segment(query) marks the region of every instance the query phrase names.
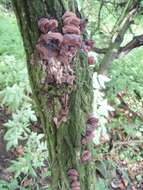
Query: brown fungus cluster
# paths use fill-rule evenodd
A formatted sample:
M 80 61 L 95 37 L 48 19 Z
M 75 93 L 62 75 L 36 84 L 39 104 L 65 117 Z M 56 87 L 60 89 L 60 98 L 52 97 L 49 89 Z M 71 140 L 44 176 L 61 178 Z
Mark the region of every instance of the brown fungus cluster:
M 50 31 L 54 31 L 52 32 L 56 31 L 57 27 L 58 27 L 58 23 L 57 20 L 53 19 L 50 19 L 50 20 L 47 18 L 42 18 L 38 21 L 38 25 L 40 32 L 42 32 L 44 34 L 48 33 Z
M 42 64 L 46 73 L 46 78 L 45 76 L 44 82 L 42 79 L 42 84 L 46 83 L 54 86 L 61 87 L 65 84 L 69 86 L 74 86 L 75 78 L 72 61 L 76 54 L 79 49 L 83 51 L 88 54 L 92 49 L 94 44 L 92 40 L 87 40 L 83 41 L 81 37 L 85 29 L 87 23 L 87 19 L 79 19 L 73 12 L 67 11 L 62 17 L 63 25 L 62 32 L 58 32 L 58 21 L 55 19 L 41 18 L 38 22 L 38 27 L 41 34 L 38 40 L 36 47 L 39 56 L 42 61 Z M 69 109 L 69 92 L 65 92 L 58 96 L 61 107 L 58 114 L 52 119 L 56 127 L 58 128 L 62 122 L 66 122 L 68 117 Z M 81 141 L 82 145 L 88 144 L 94 137 L 93 132 L 97 126 L 98 120 L 92 116 L 87 119 L 87 126 L 85 134 Z M 70 186 L 72 190 L 80 190 L 79 174 L 76 169 L 71 169 L 68 171 L 68 175 L 70 182 Z M 91 155 L 90 151 L 86 148 L 81 155 L 81 159 L 82 163 L 86 163 L 91 160 Z M 88 57 L 88 63 L 92 65 L 95 61 L 92 57 Z
M 76 169 L 70 169 L 68 172 L 68 178 L 69 176 L 71 190 L 81 190 L 80 185 L 79 178 L 79 174 Z
M 91 152 L 88 150 L 84 150 L 82 154 L 81 159 L 82 163 L 86 163 L 90 161 L 91 159 Z
M 94 44 L 92 40 L 88 40 L 82 41 L 82 37 L 81 36 L 86 26 L 87 20 L 85 19 L 79 19 L 74 12 L 66 11 L 64 15 L 62 17 L 63 22 L 62 33 L 58 32 L 58 21 L 55 19 L 41 18 L 38 22 L 38 26 L 41 33 L 41 35 L 36 46 L 36 48 L 40 56 L 40 57 L 44 62 L 46 66 L 48 79 L 46 79 L 46 83 L 59 85 L 64 84 L 73 85 L 75 78 L 73 70 L 73 66 L 71 63 L 77 52 L 80 49 L 87 53 L 92 50 L 93 44 Z M 88 59 L 89 64 L 93 64 L 95 62 L 94 58 L 90 56 Z
M 41 83 L 45 83 L 50 84 L 54 86 L 60 86 L 64 84 L 72 87 L 74 85 L 75 77 L 73 69 L 72 60 L 75 56 L 77 52 L 81 47 L 82 46 L 81 27 L 81 19 L 78 18 L 73 12 L 67 11 L 62 17 L 63 22 L 62 33 L 58 31 L 58 23 L 56 19 L 41 18 L 38 22 L 38 26 L 41 33 L 36 46 L 36 49 L 38 53 L 40 58 L 43 62 L 44 67 L 46 72 L 46 77 L 44 82 Z M 61 123 L 66 121 L 68 116 L 69 108 L 68 102 L 69 98 L 69 94 L 65 92 L 65 94 L 60 95 L 59 100 L 61 104 L 61 109 L 58 114 L 53 120 L 56 127 L 59 127 Z
M 36 46 L 36 48 L 39 54 L 41 59 L 45 62 L 47 69 L 48 74 L 47 72 L 48 79 L 46 82 L 59 85 L 64 84 L 73 85 L 75 78 L 71 62 L 73 58 L 76 54 L 78 50 L 81 46 L 82 45 L 82 41 L 80 29 L 80 19 L 72 12 L 67 11 L 62 17 L 63 23 L 62 33 L 58 32 L 58 24 L 57 20 L 53 19 L 43 18 L 39 20 L 38 25 L 39 29 L 42 33 L 40 37 Z
M 86 53 L 88 57 L 88 64 L 91 65 L 95 64 L 95 58 L 93 56 L 89 55 L 88 54 L 91 50 L 92 51 L 94 45 L 94 41 L 92 40 L 85 40 L 84 42 L 83 40 L 82 46 L 82 50 Z
M 82 137 L 81 142 L 82 145 L 86 145 L 92 141 L 94 137 L 94 132 L 95 130 L 98 126 L 98 119 L 93 116 L 90 116 L 87 120 L 87 126 L 86 131 L 84 136 Z M 81 162 L 86 164 L 87 163 L 90 161 L 91 161 L 91 152 L 86 148 L 82 153 L 81 158 Z
M 87 120 L 87 126 L 85 134 L 82 139 L 81 142 L 84 146 L 85 145 L 92 141 L 94 137 L 94 134 L 93 133 L 98 126 L 98 119 L 93 116 L 90 116 Z

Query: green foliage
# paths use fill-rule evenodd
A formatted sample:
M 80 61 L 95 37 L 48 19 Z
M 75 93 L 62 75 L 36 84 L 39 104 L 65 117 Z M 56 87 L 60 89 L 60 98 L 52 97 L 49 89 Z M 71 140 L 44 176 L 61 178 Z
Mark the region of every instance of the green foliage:
M 14 55 L 18 58 L 22 58 L 23 60 L 24 55 L 24 51 L 22 43 L 20 34 L 18 30 L 17 24 L 13 13 L 9 13 L 6 11 L 0 11 L 0 21 L 1 25 L 0 30 L 0 40 L 1 44 L 0 49 L 0 55 L 5 54 L 10 54 Z M 2 9 L 0 5 L 0 10 Z
M 6 87 L 4 90 L 0 91 L 0 97 L 2 101 L 1 104 L 2 105 L 8 106 L 8 108 L 12 111 L 16 111 L 23 103 L 23 101 L 27 101 L 29 100 L 30 102 L 30 98 L 24 94 L 24 88 L 22 88 L 22 87 L 15 84 L 16 85 L 14 85 L 11 87 Z
M 0 180 L 0 189 L 3 190 L 13 190 L 19 187 L 18 182 L 16 179 L 14 179 L 10 182 L 7 182 L 3 180 Z
M 109 190 L 109 189 L 106 185 L 104 180 L 103 179 L 99 179 L 96 184 L 96 190 L 102 190 L 100 189 Z
M 27 72 L 26 65 L 24 61 L 20 60 L 16 60 L 16 59 L 13 55 L 9 55 L 3 54 L 5 55 L 0 56 L 0 68 L 1 72 L 0 79 L 0 89 L 4 89 L 5 87 L 14 85 L 15 84 L 21 84 L 26 87 L 30 86 L 29 85 L 28 77 Z
M 9 0 L 0 0 L 0 4 L 6 5 L 4 4 L 10 4 L 12 2 Z
M 37 120 L 35 114 L 33 110 L 31 110 L 31 105 L 25 105 L 21 110 L 17 110 L 17 112 L 12 114 L 12 119 L 8 120 L 8 122 L 3 125 L 6 127 L 7 127 L 7 131 L 5 135 L 5 139 L 7 142 L 7 147 L 8 151 L 11 147 L 15 147 L 18 146 L 18 142 L 19 140 L 23 140 L 27 139 L 31 131 L 30 130 L 28 127 L 30 124 L 30 122 L 36 122 Z
M 122 91 L 124 91 L 130 94 L 131 94 L 135 93 L 132 91 L 136 90 L 141 96 L 142 98 L 143 92 L 143 77 L 142 79 L 143 71 L 143 62 L 142 53 L 143 49 L 142 47 L 140 48 L 135 50 L 128 55 L 119 60 L 118 60 L 114 62 L 110 71 L 111 79 L 112 79 L 110 83 L 109 84 L 110 86 L 109 91 L 110 89 L 109 93 L 115 95 L 119 92 Z
M 45 166 L 44 162 L 45 158 L 46 160 L 48 155 L 46 143 L 42 142 L 42 140 L 44 135 L 43 134 L 39 134 L 32 132 L 31 132 L 28 137 L 27 143 L 26 143 L 24 151 L 24 155 L 21 155 L 23 156 L 16 158 L 18 159 L 11 162 L 11 167 L 10 165 L 9 170 L 15 174 L 15 178 L 19 177 L 21 173 L 22 173 L 28 176 L 37 177 L 37 175 L 35 171 L 35 169 Z
M 24 58 L 24 50 L 22 44 L 21 38 L 17 27 L 16 20 L 13 14 L 4 9 L 0 5 L 0 10 L 3 10 L 0 14 L 0 21 L 1 25 L 0 30 L 0 39 L 1 43 L 0 52 L 0 100 L 0 106 L 4 107 L 11 116 L 8 120 L 4 125 L 6 132 L 4 138 L 7 142 L 6 146 L 8 150 L 16 148 L 20 145 L 24 146 L 23 150 L 23 154 L 16 158 L 16 160 L 11 161 L 11 166 L 7 169 L 14 174 L 14 178 L 8 182 L 0 180 L 0 189 L 5 190 L 13 190 L 19 188 L 22 190 L 31 189 L 31 187 L 25 188 L 19 185 L 19 178 L 21 181 L 28 177 L 32 177 L 33 180 L 38 180 L 38 176 L 36 170 L 45 166 L 44 161 L 48 159 L 48 153 L 46 144 L 44 140 L 44 135 L 36 133 L 31 130 L 30 126 L 37 122 L 37 118 L 34 110 L 33 109 L 33 103 L 30 97 L 31 91 L 28 78 L 28 75 Z M 37 183 L 35 183 L 35 187 L 37 190 L 40 189 Z M 6 1 L 2 1 L 2 3 L 6 3 Z M 23 177 L 20 177 L 22 173 Z

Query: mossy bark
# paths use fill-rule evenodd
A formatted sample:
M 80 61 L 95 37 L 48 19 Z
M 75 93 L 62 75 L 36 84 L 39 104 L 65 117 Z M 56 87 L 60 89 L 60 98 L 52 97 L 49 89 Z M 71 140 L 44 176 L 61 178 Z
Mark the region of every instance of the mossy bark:
M 73 65 L 74 71 L 76 78 L 76 83 L 72 89 L 67 86 L 61 87 L 43 84 L 42 81 L 46 71 L 43 69 L 41 61 L 35 53 L 35 47 L 39 34 L 37 24 L 38 19 L 41 17 L 50 16 L 56 18 L 61 24 L 61 17 L 70 4 L 71 10 L 77 10 L 76 3 L 72 4 L 67 2 L 67 0 L 12 0 L 13 5 L 20 29 L 23 40 L 26 53 L 27 57 L 27 66 L 34 99 L 36 103 L 38 111 L 44 130 L 48 148 L 49 152 L 49 157 L 48 157 L 52 174 L 52 182 L 51 186 L 53 190 L 66 190 L 70 189 L 69 180 L 68 181 L 67 171 L 71 168 L 76 168 L 80 175 L 79 180 L 80 180 L 81 190 L 95 190 L 95 175 L 94 164 L 92 161 L 86 164 L 82 164 L 80 158 L 83 150 L 87 147 L 83 147 L 81 144 L 81 136 L 85 133 L 86 125 L 87 114 L 92 111 L 91 104 L 92 106 L 92 81 L 91 79 L 92 75 L 89 69 L 86 56 L 83 53 L 79 52 L 73 61 Z M 67 122 L 61 124 L 61 125 L 58 129 L 54 126 L 53 119 L 59 110 L 59 97 L 62 93 L 68 91 L 70 94 L 70 109 Z M 89 144 L 88 149 L 93 148 Z M 77 15 L 80 15 L 79 11 Z

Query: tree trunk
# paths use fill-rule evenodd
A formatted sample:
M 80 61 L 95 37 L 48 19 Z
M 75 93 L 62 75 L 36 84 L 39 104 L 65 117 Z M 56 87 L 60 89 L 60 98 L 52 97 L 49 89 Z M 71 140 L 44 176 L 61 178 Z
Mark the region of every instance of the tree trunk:
M 52 175 L 52 182 L 51 186 L 53 190 L 67 190 L 71 189 L 69 179 L 67 173 L 69 169 L 73 168 L 77 170 L 79 174 L 80 190 L 95 190 L 95 175 L 94 162 L 92 161 L 83 164 L 81 161 L 81 155 L 84 149 L 92 149 L 92 144 L 84 145 L 81 144 L 81 136 L 85 134 L 87 116 L 92 110 L 91 106 L 92 104 L 92 86 L 91 73 L 89 70 L 86 55 L 80 52 L 78 54 L 74 59 L 72 64 L 74 64 L 74 71 L 76 78 L 76 83 L 72 89 L 67 86 L 55 86 L 43 84 L 42 82 L 45 72 L 42 66 L 42 62 L 35 53 L 35 46 L 39 37 L 39 33 L 37 23 L 39 18 L 47 16 L 54 17 L 62 24 L 61 17 L 68 7 L 73 11 L 77 11 L 76 1 L 71 1 L 67 5 L 66 0 L 13 0 L 13 5 L 23 40 L 27 58 L 27 65 L 29 77 L 34 99 L 36 103 L 38 112 L 43 126 L 49 153 L 48 158 Z M 68 120 L 62 123 L 59 128 L 56 128 L 52 119 L 59 113 L 60 107 L 60 102 L 59 97 L 64 94 L 62 92 L 69 94 L 69 109 Z M 80 15 L 79 11 L 77 15 Z

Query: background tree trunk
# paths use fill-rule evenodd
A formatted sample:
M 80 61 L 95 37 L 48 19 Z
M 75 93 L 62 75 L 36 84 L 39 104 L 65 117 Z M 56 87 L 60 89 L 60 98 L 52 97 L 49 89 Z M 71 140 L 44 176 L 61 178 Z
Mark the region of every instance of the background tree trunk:
M 39 18 L 49 16 L 56 18 L 61 24 L 61 17 L 65 11 L 69 7 L 73 11 L 75 10 L 79 16 L 80 14 L 77 10 L 76 1 L 72 1 L 68 2 L 68 4 L 66 0 L 12 0 L 15 12 L 18 22 L 23 40 L 27 58 L 27 65 L 31 87 L 33 93 L 33 97 L 36 103 L 38 112 L 43 126 L 49 152 L 48 158 L 52 175 L 52 182 L 51 186 L 53 190 L 66 190 L 70 189 L 69 180 L 67 175 L 67 171 L 71 168 L 75 168 L 78 172 L 80 174 L 79 178 L 81 190 L 95 190 L 95 173 L 94 164 L 91 160 L 89 163 L 83 164 L 81 161 L 81 155 L 84 149 L 91 149 L 92 145 L 90 144 L 85 146 L 81 145 L 81 135 L 85 133 L 87 115 L 92 111 L 91 107 L 92 103 L 92 86 L 91 73 L 89 70 L 86 56 L 82 53 L 80 51 L 76 57 L 75 57 L 73 62 L 74 66 L 74 70 L 76 77 L 76 84 L 73 90 L 66 87 L 62 87 L 58 88 L 54 86 L 50 86 L 42 83 L 43 76 L 45 74 L 43 70 L 41 61 L 35 53 L 35 46 L 38 39 L 39 35 L 37 24 Z M 68 116 L 68 121 L 62 124 L 58 129 L 54 126 L 53 119 L 58 112 L 60 108 L 59 97 L 64 91 L 70 95 L 70 110 Z

